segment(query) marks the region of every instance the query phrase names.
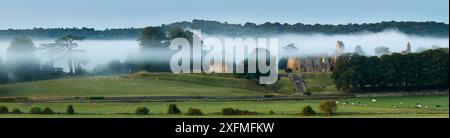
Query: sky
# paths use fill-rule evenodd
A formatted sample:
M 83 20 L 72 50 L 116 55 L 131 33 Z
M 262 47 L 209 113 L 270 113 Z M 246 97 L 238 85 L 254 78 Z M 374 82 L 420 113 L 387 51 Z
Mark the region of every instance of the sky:
M 449 22 L 449 0 L 0 0 L 0 29 L 24 29 L 38 27 L 48 28 L 65 27 L 86 27 L 99 29 L 155 26 L 182 21 L 189 21 L 196 19 L 212 20 L 231 23 L 240 23 L 251 22 L 259 24 L 266 22 L 295 23 L 301 22 L 302 23 L 313 24 L 317 23 L 324 24 L 370 23 L 385 21 L 424 21 Z

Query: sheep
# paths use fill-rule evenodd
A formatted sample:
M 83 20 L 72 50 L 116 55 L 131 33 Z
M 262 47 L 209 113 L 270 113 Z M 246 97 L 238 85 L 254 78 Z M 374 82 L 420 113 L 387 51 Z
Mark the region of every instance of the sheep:
M 422 108 L 422 105 L 418 104 L 415 106 L 418 108 Z

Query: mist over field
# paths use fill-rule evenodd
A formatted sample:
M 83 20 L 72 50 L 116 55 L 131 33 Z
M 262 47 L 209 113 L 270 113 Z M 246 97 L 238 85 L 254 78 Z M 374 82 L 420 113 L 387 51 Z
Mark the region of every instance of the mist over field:
M 419 48 L 430 49 L 434 47 L 449 47 L 449 39 L 447 38 L 424 37 L 407 35 L 394 30 L 391 30 L 378 33 L 363 33 L 344 35 L 336 35 L 314 34 L 284 34 L 280 35 L 268 36 L 265 38 L 279 38 L 279 56 L 283 57 L 287 55 L 286 51 L 282 49 L 289 44 L 294 44 L 298 48 L 297 55 L 300 56 L 304 56 L 318 54 L 333 54 L 336 46 L 337 41 L 342 41 L 345 45 L 345 52 L 353 52 L 356 46 L 361 46 L 367 55 L 375 55 L 374 49 L 381 46 L 388 47 L 391 52 L 400 52 L 406 49 L 407 42 L 410 42 L 412 46 L 412 51 L 415 52 Z M 204 35 L 204 37 L 217 37 L 222 39 L 228 37 L 221 35 Z M 243 37 L 244 40 L 247 37 Z
M 420 48 L 428 49 L 434 47 L 449 47 L 449 38 L 436 38 L 428 37 L 410 36 L 392 30 L 379 33 L 365 33 L 345 35 L 334 35 L 312 34 L 287 34 L 268 36 L 265 38 L 279 38 L 279 56 L 282 57 L 286 55 L 281 47 L 283 47 L 289 44 L 294 44 L 299 50 L 295 53 L 300 56 L 304 56 L 314 54 L 331 54 L 334 52 L 336 45 L 336 41 L 343 41 L 346 52 L 353 52 L 356 46 L 360 45 L 367 55 L 375 55 L 374 50 L 377 47 L 381 46 L 388 47 L 391 52 L 400 52 L 406 48 L 406 43 L 411 42 L 413 52 Z M 86 40 L 77 42 L 80 47 L 76 48 L 84 51 L 77 55 L 85 61 L 84 67 L 89 70 L 91 70 L 99 64 L 106 64 L 112 60 L 123 60 L 130 56 L 136 56 L 139 50 L 139 42 L 136 40 Z M 0 40 L 0 57 L 3 61 L 7 61 L 7 48 L 10 42 L 4 40 Z M 35 54 L 40 58 L 42 63 L 51 58 L 49 54 L 43 51 L 38 50 Z M 36 47 L 53 42 L 55 40 L 33 40 Z M 55 65 L 66 68 L 67 61 L 63 59 L 55 62 Z M 206 37 L 216 37 L 220 39 L 226 38 L 228 36 L 220 35 L 214 35 L 202 34 L 204 40 Z M 248 37 L 243 37 L 244 39 Z

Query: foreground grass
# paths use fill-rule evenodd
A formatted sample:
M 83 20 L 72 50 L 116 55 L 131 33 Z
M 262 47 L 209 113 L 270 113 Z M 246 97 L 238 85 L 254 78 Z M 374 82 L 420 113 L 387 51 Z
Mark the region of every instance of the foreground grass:
M 99 114 L 85 115 L 76 114 L 78 115 L 62 115 L 58 114 L 52 115 L 44 115 L 22 114 L 17 115 L 7 114 L 0 114 L 0 118 L 449 118 L 449 114 L 395 114 L 373 115 L 347 115 L 325 116 L 312 116 L 290 115 L 255 115 L 233 116 L 214 115 L 200 116 L 176 115 L 116 115 L 118 114 L 112 115 L 103 115 Z
M 30 117 L 35 118 L 48 117 L 52 118 L 69 117 L 69 118 L 76 117 L 114 118 L 154 117 L 158 118 L 163 117 L 175 118 L 182 117 L 194 118 L 213 117 L 250 117 L 273 118 L 290 118 L 305 117 L 298 114 L 303 106 L 311 105 L 315 111 L 320 114 L 312 117 L 327 117 L 322 115 L 318 108 L 320 100 L 290 100 L 288 101 L 196 101 L 174 102 L 151 102 L 129 103 L 0 103 L 0 105 L 4 105 L 11 109 L 19 109 L 26 113 L 32 107 L 49 107 L 59 113 L 64 113 L 68 105 L 73 105 L 78 115 L 68 115 L 60 114 L 52 115 L 8 114 L 0 115 L 0 117 Z M 366 98 L 354 99 L 346 99 L 338 100 L 340 103 L 337 111 L 337 115 L 332 117 L 343 118 L 380 118 L 384 117 L 391 118 L 431 118 L 440 117 L 449 118 L 448 102 L 448 96 L 427 96 L 425 97 L 399 97 L 379 98 L 376 102 L 371 102 L 371 100 Z M 166 115 L 168 105 L 172 103 L 177 104 L 180 109 L 185 112 L 190 108 L 197 108 L 201 109 L 205 116 L 170 115 Z M 260 115 L 242 116 L 224 116 L 220 115 L 220 109 L 230 107 L 244 110 L 255 111 Z M 149 108 L 151 115 L 141 116 L 133 115 L 134 110 L 140 106 L 145 106 Z M 431 108 L 423 108 L 419 109 L 414 107 L 418 100 L 424 105 L 429 105 Z M 340 104 L 345 101 L 350 102 L 356 100 L 362 103 L 353 105 L 350 104 Z M 389 105 L 399 102 L 403 103 L 401 107 L 393 107 Z M 361 102 L 370 102 L 372 104 L 366 105 Z M 441 105 L 441 107 L 436 107 L 431 105 Z M 271 110 L 275 114 L 269 114 Z

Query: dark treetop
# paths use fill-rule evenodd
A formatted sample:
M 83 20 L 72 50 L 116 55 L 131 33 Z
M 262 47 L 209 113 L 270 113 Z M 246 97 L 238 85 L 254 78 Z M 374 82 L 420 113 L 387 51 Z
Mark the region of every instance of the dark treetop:
M 294 24 L 268 23 L 260 24 L 249 23 L 241 24 L 231 24 L 214 21 L 194 20 L 191 22 L 178 22 L 166 25 L 164 24 L 160 26 L 165 30 L 169 30 L 173 28 L 179 28 L 200 29 L 202 32 L 210 34 L 218 34 L 235 36 L 244 35 L 268 35 L 286 33 L 292 33 L 305 34 L 310 33 L 335 34 L 346 34 L 370 32 L 376 33 L 388 30 L 397 30 L 408 35 L 412 35 L 432 37 L 448 37 L 449 24 L 434 22 L 401 22 L 395 21 L 374 23 L 354 24 L 337 25 L 321 24 L 304 24 L 300 23 Z M 35 28 L 31 29 L 16 29 L 0 30 L 0 39 L 10 39 L 16 36 L 26 36 L 37 39 L 53 39 L 68 35 L 72 35 L 83 36 L 87 39 L 137 39 L 141 34 L 143 28 L 126 28 L 114 29 L 96 30 L 92 28 Z

